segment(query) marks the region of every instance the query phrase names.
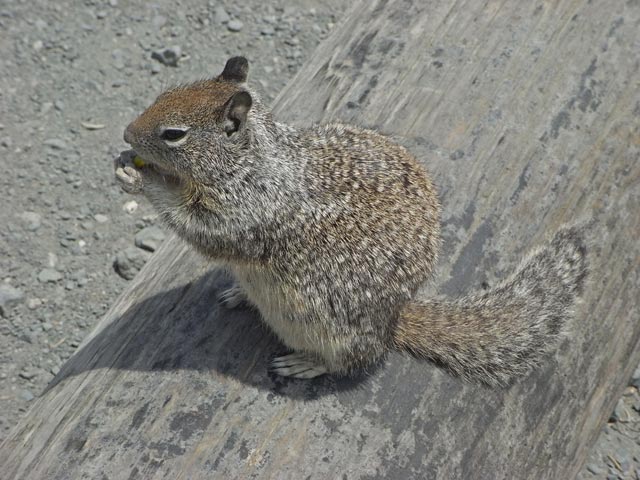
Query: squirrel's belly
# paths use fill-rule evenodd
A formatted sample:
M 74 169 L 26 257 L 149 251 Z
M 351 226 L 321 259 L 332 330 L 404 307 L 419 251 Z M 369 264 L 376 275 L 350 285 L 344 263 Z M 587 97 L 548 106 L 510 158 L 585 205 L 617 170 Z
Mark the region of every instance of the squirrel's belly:
M 259 311 L 263 320 L 281 340 L 284 344 L 293 349 L 297 350 L 316 351 L 318 342 L 318 332 L 309 329 L 309 325 L 304 320 L 306 309 L 297 292 L 287 289 L 285 285 L 271 274 L 262 270 L 243 267 L 235 268 L 233 270 L 237 280 L 244 290 L 249 300 Z

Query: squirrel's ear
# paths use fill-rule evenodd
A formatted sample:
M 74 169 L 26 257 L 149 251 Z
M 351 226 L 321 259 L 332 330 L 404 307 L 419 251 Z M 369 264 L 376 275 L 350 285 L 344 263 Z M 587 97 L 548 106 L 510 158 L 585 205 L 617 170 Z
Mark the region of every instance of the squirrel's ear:
M 239 131 L 246 123 L 248 113 L 252 105 L 252 96 L 246 91 L 241 91 L 234 94 L 227 102 L 225 106 L 225 110 L 223 122 L 225 131 L 228 137 Z
M 227 61 L 223 71 L 218 78 L 225 81 L 240 83 L 246 82 L 248 75 L 249 65 L 247 59 L 241 56 L 237 56 L 231 58 Z

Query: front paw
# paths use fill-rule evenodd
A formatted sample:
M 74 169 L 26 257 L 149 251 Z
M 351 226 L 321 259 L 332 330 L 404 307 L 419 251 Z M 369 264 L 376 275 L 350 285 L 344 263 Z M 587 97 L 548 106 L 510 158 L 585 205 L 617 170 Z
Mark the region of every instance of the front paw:
M 244 306 L 248 306 L 249 302 L 248 298 L 246 294 L 240 285 L 235 285 L 224 291 L 218 296 L 218 300 L 221 305 L 228 309 L 233 309 Z
M 115 168 L 115 176 L 118 183 L 125 192 L 132 194 L 137 194 L 142 192 L 144 184 L 144 181 L 142 169 L 135 166 L 133 160 L 136 155 L 134 151 L 130 150 L 121 153 L 119 157 L 114 160 Z

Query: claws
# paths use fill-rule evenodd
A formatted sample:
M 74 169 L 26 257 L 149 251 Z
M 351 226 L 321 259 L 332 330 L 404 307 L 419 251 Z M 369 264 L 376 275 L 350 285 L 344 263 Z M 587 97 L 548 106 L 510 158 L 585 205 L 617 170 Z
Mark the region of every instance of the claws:
M 303 353 L 294 353 L 274 358 L 270 365 L 270 370 L 275 373 L 281 376 L 305 379 L 310 379 L 328 373 L 326 367 L 318 363 Z
M 131 177 L 133 177 L 140 176 L 140 175 L 139 171 L 132 167 L 127 165 L 127 166 L 124 167 L 124 172 Z
M 230 288 L 224 291 L 218 296 L 218 302 L 228 309 L 233 309 L 244 304 L 248 303 L 248 299 L 243 289 L 239 285 L 235 285 Z

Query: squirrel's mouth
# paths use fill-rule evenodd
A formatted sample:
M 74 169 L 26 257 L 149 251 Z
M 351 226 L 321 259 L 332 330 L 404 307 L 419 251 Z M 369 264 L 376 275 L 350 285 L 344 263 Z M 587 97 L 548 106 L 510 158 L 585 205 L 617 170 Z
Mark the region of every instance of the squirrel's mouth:
M 156 160 L 155 158 L 148 156 L 142 156 L 135 150 L 130 150 L 129 155 L 132 155 L 132 161 L 136 168 L 148 168 L 162 175 L 166 180 L 170 180 L 178 184 L 180 180 L 180 174 L 170 165 L 165 162 Z

